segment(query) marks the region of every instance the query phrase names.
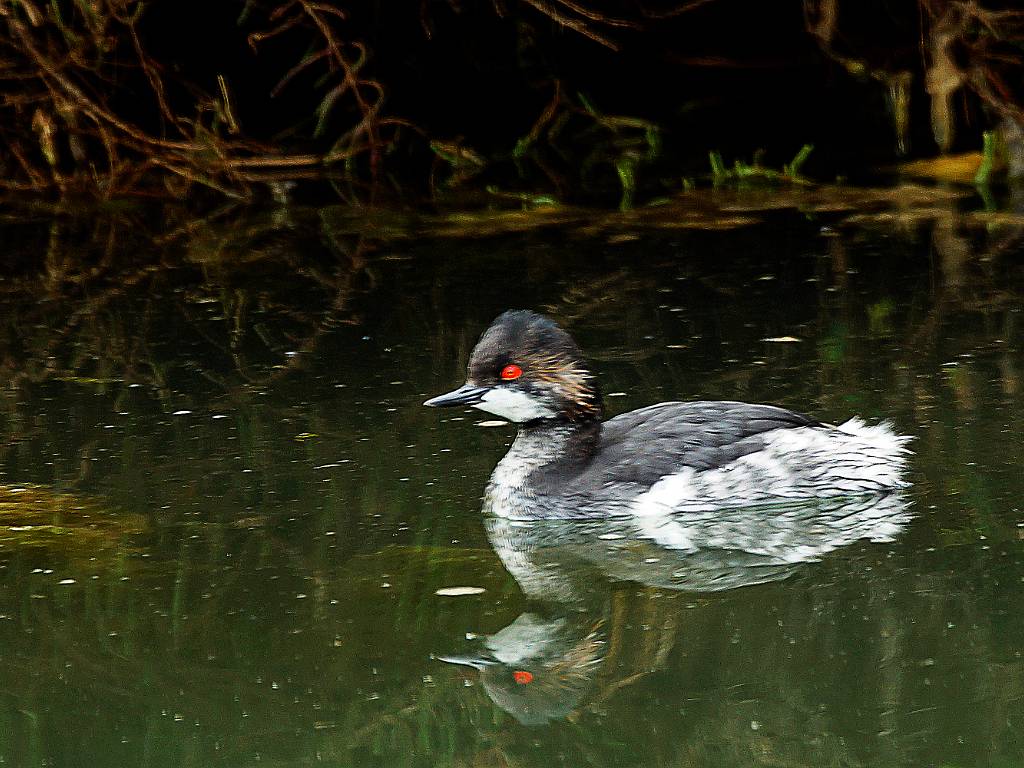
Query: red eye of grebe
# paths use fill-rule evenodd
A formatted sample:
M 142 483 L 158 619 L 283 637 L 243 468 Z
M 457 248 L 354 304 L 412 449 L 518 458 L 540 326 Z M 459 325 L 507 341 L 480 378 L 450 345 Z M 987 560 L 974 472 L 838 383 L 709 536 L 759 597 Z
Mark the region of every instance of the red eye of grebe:
M 513 677 L 516 683 L 522 685 L 529 684 L 534 678 L 533 674 L 528 671 L 522 670 L 513 671 Z
M 500 378 L 503 380 L 513 380 L 519 378 L 523 372 L 521 368 L 513 363 L 503 368 L 500 374 Z

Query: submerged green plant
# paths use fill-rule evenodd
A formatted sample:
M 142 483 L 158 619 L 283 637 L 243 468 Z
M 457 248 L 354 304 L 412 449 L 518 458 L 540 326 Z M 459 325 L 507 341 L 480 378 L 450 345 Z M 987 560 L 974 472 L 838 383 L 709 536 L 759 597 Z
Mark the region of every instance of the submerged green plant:
M 518 139 L 511 153 L 521 177 L 527 176 L 524 161 L 531 159 L 560 190 L 568 185 L 563 175 L 551 167 L 549 153 L 553 153 L 559 163 L 567 162 L 586 180 L 596 166 L 611 167 L 615 169 L 620 191 L 619 209 L 624 211 L 633 208 L 637 184 L 637 172 L 641 165 L 655 161 L 661 153 L 661 129 L 657 124 L 636 116 L 605 114 L 598 109 L 586 94 L 578 92 L 574 98 L 566 96 L 557 80 L 552 98 L 528 133 Z
M 486 167 L 487 161 L 476 152 L 456 141 L 434 141 L 429 142 L 429 147 L 436 157 L 450 166 L 450 174 L 442 186 L 454 187 L 475 176 Z
M 974 178 L 975 185 L 984 186 L 988 185 L 1000 159 L 1000 155 L 1006 153 L 999 135 L 997 131 L 984 131 L 983 136 L 982 160 Z
M 731 168 L 726 165 L 720 152 L 716 151 L 709 152 L 712 180 L 715 186 L 729 182 L 738 182 L 759 181 L 773 183 L 782 182 L 796 184 L 810 184 L 809 180 L 800 175 L 800 170 L 813 150 L 813 145 L 805 143 L 790 162 L 785 164 L 778 170 L 764 166 L 761 162 L 763 151 L 756 152 L 749 164 L 739 159 L 735 160 Z
M 594 120 L 594 127 L 606 130 L 611 134 L 608 140 L 597 143 L 584 164 L 584 168 L 602 161 L 609 162 L 615 167 L 621 190 L 619 209 L 625 211 L 632 209 L 637 183 L 637 170 L 641 163 L 652 163 L 660 155 L 661 147 L 660 129 L 658 125 L 638 117 L 601 114 L 583 93 L 576 94 L 585 113 Z
M 813 145 L 809 144 L 804 144 L 790 163 L 783 166 L 783 174 L 793 179 L 799 178 L 801 168 L 808 158 L 813 150 Z
M 635 158 L 628 155 L 624 155 L 617 159 L 615 166 L 622 190 L 619 207 L 620 211 L 626 211 L 632 209 L 636 184 L 635 171 L 637 162 Z
M 525 208 L 547 208 L 559 206 L 560 202 L 557 198 L 546 194 L 537 194 L 526 192 L 505 191 L 494 185 L 487 185 L 484 190 L 494 198 L 521 202 Z

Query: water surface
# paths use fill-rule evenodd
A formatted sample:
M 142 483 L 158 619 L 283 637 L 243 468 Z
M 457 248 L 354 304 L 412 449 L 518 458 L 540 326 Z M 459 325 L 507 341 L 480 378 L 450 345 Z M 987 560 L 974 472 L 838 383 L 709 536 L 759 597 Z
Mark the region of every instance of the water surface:
M 20 766 L 337 766 L 1017 765 L 1022 759 L 1024 512 L 1021 300 L 1024 295 L 1021 230 L 1011 221 L 971 219 L 953 202 L 921 213 L 844 222 L 836 214 L 788 210 L 719 230 L 641 226 L 554 226 L 520 231 L 409 235 L 403 225 L 321 210 L 228 215 L 205 223 L 128 211 L 80 218 L 39 213 L 7 217 L 0 226 L 10 259 L 2 277 L 0 547 L 0 762 Z M 461 383 L 468 352 L 491 318 L 508 307 L 531 307 L 558 318 L 591 357 L 612 414 L 665 399 L 710 398 L 773 402 L 830 420 L 886 418 L 915 438 L 911 488 L 904 508 L 879 513 L 892 527 L 773 569 L 732 555 L 696 561 L 610 529 L 580 538 L 548 532 L 537 584 L 505 568 L 494 541 L 524 547 L 480 517 L 481 490 L 514 433 L 482 413 L 424 410 L 422 400 Z

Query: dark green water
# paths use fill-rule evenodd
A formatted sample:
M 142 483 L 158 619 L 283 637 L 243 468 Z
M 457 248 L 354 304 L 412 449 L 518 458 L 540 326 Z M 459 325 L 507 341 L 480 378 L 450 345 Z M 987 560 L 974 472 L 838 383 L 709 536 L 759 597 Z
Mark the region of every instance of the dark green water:
M 1019 228 L 971 225 L 948 209 L 910 222 L 846 225 L 793 213 L 776 214 L 765 224 L 718 232 L 569 233 L 555 228 L 493 238 L 413 239 L 367 232 L 346 219 L 226 220 L 154 242 L 154 219 L 9 217 L 1 224 L 8 265 L 0 282 L 0 425 L 0 764 L 18 766 L 926 766 L 1009 766 L 1024 763 L 1024 509 L 1022 372 L 1024 272 Z M 557 317 L 588 353 L 615 413 L 661 400 L 701 397 L 775 402 L 825 418 L 888 418 L 915 440 L 909 513 L 889 541 L 857 541 L 754 584 L 743 563 L 727 565 L 738 586 L 721 590 L 695 576 L 679 590 L 660 585 L 643 564 L 634 572 L 557 546 L 546 570 L 586 593 L 528 597 L 495 555 L 478 505 L 487 477 L 513 435 L 511 427 L 482 427 L 486 414 L 424 410 L 421 400 L 461 383 L 466 357 L 481 329 L 507 307 L 532 307 Z M 477 657 L 502 640 L 528 647 L 537 657 L 480 672 L 437 657 Z M 451 587 L 482 587 L 475 595 L 436 594 Z

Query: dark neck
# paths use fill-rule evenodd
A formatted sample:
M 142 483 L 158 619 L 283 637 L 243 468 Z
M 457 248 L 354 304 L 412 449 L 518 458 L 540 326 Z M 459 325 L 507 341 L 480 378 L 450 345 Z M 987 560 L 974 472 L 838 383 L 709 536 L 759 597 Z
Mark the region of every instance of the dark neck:
M 599 423 L 603 418 L 603 398 L 597 386 L 591 382 L 589 396 L 589 404 L 586 410 L 585 416 L 581 420 L 581 422 L 590 420 Z
M 599 404 L 595 407 L 582 408 L 550 418 L 541 418 L 521 423 L 517 425 L 520 430 L 537 430 L 569 428 L 576 428 L 583 429 L 593 425 L 600 426 L 603 414 L 603 410 Z
M 582 425 L 591 422 L 599 423 L 603 417 L 603 400 L 599 389 L 590 373 L 586 372 L 581 378 L 572 392 L 564 418 L 570 422 Z
M 519 425 L 518 443 L 521 437 L 524 443 L 532 444 L 538 447 L 545 443 L 551 448 L 552 457 L 573 461 L 589 459 L 600 441 L 601 425 L 599 418 L 591 418 L 580 422 L 575 422 L 568 419 L 554 419 L 538 420 Z

